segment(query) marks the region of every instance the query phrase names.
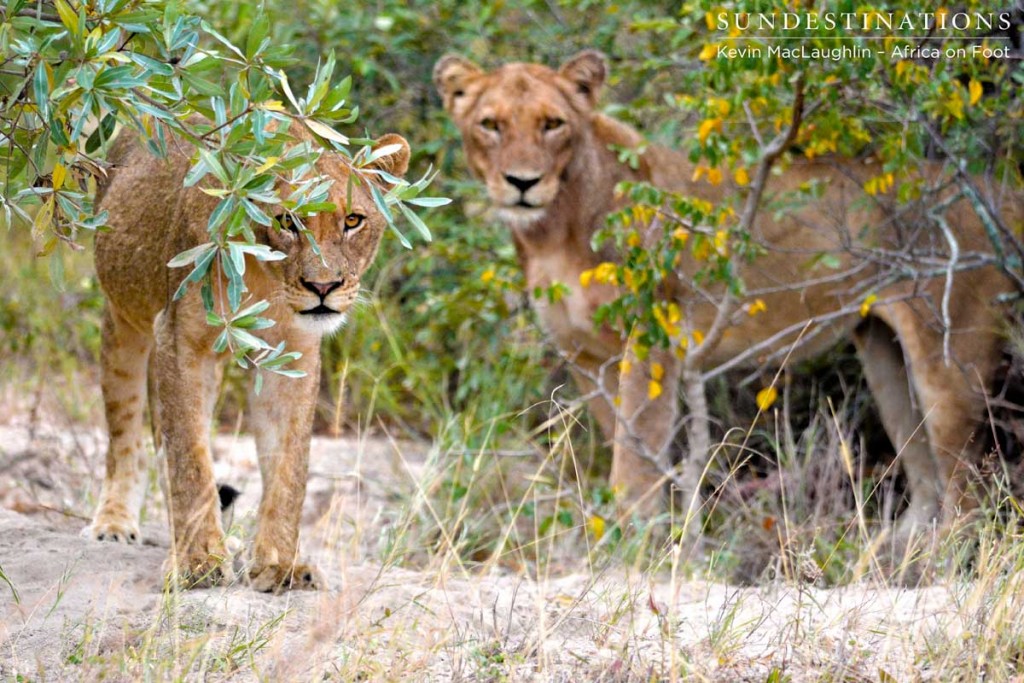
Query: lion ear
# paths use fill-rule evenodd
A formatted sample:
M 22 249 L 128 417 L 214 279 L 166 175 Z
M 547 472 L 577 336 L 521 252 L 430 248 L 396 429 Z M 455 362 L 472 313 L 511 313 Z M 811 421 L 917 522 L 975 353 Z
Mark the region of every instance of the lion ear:
M 464 109 L 466 87 L 470 81 L 484 72 L 472 62 L 459 55 L 449 54 L 442 57 L 435 65 L 433 72 L 433 81 L 442 99 L 445 108 L 453 117 L 458 118 Z
M 374 141 L 373 151 L 381 150 L 385 147 L 390 147 L 386 154 L 368 164 L 368 168 L 379 170 L 399 178 L 403 178 L 408 170 L 411 154 L 409 143 L 401 136 L 396 134 L 386 134 Z
M 575 55 L 562 65 L 559 70 L 559 74 L 574 83 L 578 91 L 588 102 L 592 107 L 596 104 L 607 75 L 607 60 L 603 54 L 595 50 L 585 50 Z

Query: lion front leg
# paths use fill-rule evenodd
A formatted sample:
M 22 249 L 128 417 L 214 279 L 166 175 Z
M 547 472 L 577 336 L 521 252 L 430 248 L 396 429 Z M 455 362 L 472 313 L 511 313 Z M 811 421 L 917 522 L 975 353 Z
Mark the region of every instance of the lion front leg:
M 266 373 L 261 393 L 250 392 L 253 431 L 255 436 L 263 485 L 263 490 L 258 515 L 258 528 L 254 543 L 248 573 L 253 589 L 264 592 L 277 592 L 290 589 L 318 589 L 325 583 L 315 567 L 298 561 L 299 528 L 307 481 L 310 443 L 315 404 L 319 388 L 319 350 L 315 347 L 302 350 L 303 356 L 294 368 L 306 371 L 306 377 L 292 378 Z
M 677 390 L 679 381 L 680 363 L 673 353 L 651 349 L 644 361 L 639 360 L 630 339 L 620 371 L 612 468 L 610 482 L 620 497 L 620 505 L 624 514 L 638 513 L 645 518 L 664 512 L 666 474 L 670 469 L 669 447 L 674 437 L 678 411 Z
M 173 546 L 169 570 L 186 588 L 228 584 L 234 577 L 221 526 L 219 498 L 214 480 L 209 435 L 212 404 L 206 398 L 211 392 L 217 377 L 216 359 L 204 340 L 188 340 L 173 306 L 168 312 L 159 316 L 156 325 L 156 372 L 163 441 L 166 458 L 166 491 Z

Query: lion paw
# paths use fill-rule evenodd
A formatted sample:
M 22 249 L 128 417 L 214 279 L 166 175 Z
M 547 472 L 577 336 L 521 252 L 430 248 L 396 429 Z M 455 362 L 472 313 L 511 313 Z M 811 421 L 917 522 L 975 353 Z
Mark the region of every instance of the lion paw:
M 109 541 L 130 544 L 137 544 L 141 542 L 141 536 L 137 526 L 133 521 L 98 514 L 93 523 L 83 529 L 81 535 L 87 538 L 100 541 Z
M 249 572 L 250 585 L 255 591 L 279 593 L 288 590 L 321 590 L 326 584 L 320 572 L 313 566 L 301 563 L 292 565 L 270 564 L 262 564 L 253 566 Z
M 203 544 L 195 544 L 184 549 L 179 548 L 173 557 L 169 559 L 166 573 L 180 586 L 187 589 L 198 588 L 206 588 L 231 584 L 236 579 L 232 564 L 232 557 L 221 540 Z

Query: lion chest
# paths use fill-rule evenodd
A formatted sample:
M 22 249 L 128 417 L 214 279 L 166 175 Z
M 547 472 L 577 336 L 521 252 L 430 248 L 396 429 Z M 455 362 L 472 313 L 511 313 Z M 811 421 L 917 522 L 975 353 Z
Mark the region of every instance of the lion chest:
M 605 285 L 593 284 L 585 288 L 580 285 L 579 273 L 584 269 L 582 265 L 567 262 L 564 257 L 557 255 L 530 258 L 525 268 L 531 301 L 545 330 L 553 339 L 559 348 L 569 353 L 584 351 L 592 355 L 609 356 L 617 354 L 622 346 L 618 336 L 608 329 L 595 327 L 593 316 L 599 306 L 614 300 L 617 295 L 615 288 Z

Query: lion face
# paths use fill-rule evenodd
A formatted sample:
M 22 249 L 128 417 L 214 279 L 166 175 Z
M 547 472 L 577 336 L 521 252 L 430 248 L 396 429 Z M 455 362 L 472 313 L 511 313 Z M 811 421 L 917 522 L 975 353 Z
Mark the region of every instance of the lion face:
M 586 51 L 572 58 L 557 71 L 535 64 L 507 64 L 488 74 L 461 57 L 450 55 L 443 58 L 435 65 L 434 80 L 445 106 L 462 133 L 468 163 L 474 174 L 485 183 L 491 201 L 501 219 L 514 226 L 532 223 L 543 218 L 562 188 L 567 167 L 573 162 L 579 136 L 587 134 L 587 124 L 606 74 L 605 60 L 598 52 Z
M 279 295 L 295 314 L 294 321 L 299 327 L 321 335 L 334 333 L 344 324 L 346 311 L 357 300 L 361 278 L 373 260 L 387 224 L 373 200 L 364 180 L 350 183 L 351 171 L 337 159 L 325 156 L 318 163 L 319 172 L 333 180 L 327 199 L 338 207 L 334 213 L 324 212 L 300 219 L 281 208 L 275 218 L 281 227 L 265 229 L 262 241 L 286 255 L 284 260 L 264 263 L 272 278 L 281 284 Z M 401 145 L 400 150 L 377 161 L 373 166 L 400 178 L 407 170 L 410 153 L 406 141 L 398 135 L 387 135 L 376 141 L 375 149 L 385 145 Z M 310 231 L 322 255 L 316 253 L 303 228 Z M 281 195 L 286 196 L 295 188 L 283 187 Z

